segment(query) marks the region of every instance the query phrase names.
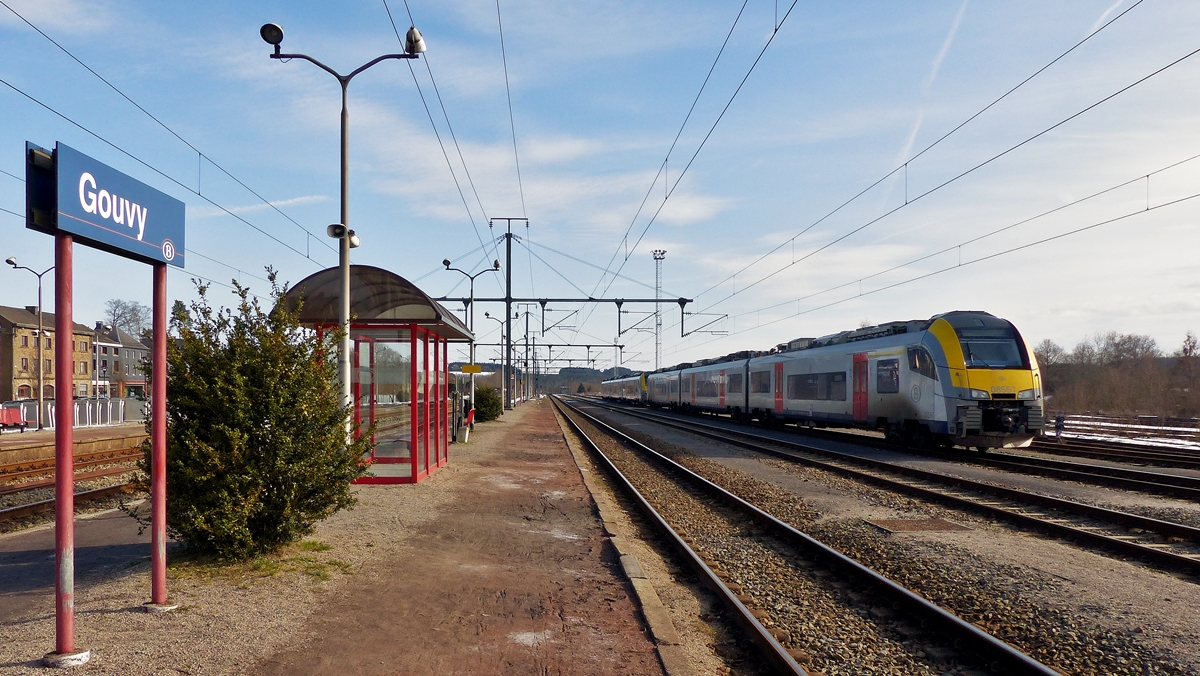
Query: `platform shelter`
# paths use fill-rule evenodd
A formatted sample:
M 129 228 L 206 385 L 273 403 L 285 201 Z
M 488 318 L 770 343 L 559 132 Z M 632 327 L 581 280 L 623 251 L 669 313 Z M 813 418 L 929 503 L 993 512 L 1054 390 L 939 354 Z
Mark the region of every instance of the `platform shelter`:
M 363 434 L 375 424 L 374 449 L 367 458 L 372 468 L 358 483 L 416 483 L 448 463 L 450 437 L 449 344 L 469 342 L 475 339 L 464 323 L 410 282 L 389 271 L 371 266 L 351 265 L 351 287 L 352 393 L 356 434 Z M 302 297 L 299 316 L 301 323 L 323 332 L 337 328 L 341 273 L 335 266 L 313 274 L 291 288 L 283 301 L 293 310 Z

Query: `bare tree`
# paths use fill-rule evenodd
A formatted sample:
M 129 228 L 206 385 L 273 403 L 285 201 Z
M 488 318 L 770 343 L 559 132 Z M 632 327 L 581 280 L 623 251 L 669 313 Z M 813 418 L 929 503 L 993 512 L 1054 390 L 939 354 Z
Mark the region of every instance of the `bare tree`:
M 106 302 L 105 309 L 106 323 L 118 328 L 134 336 L 140 336 L 150 328 L 151 316 L 151 308 L 134 301 L 129 301 L 118 299 L 112 299 Z
M 1194 333 L 1188 329 L 1180 349 L 1173 355 L 1177 357 L 1190 358 L 1200 356 L 1200 346 Z
M 1033 348 L 1034 353 L 1039 366 L 1051 366 L 1067 362 L 1069 356 L 1063 348 L 1053 341 L 1049 339 L 1044 339 Z

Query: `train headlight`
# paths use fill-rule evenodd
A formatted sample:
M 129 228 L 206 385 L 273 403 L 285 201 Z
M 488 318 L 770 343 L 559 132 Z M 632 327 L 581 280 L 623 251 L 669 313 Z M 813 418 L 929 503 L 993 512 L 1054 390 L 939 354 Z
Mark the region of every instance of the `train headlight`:
M 1035 399 L 1035 389 L 1027 389 L 1021 391 L 1017 393 L 1017 398 L 1021 400 L 1030 400 Z
M 991 398 L 990 394 L 987 390 L 971 389 L 969 391 L 969 395 L 971 399 L 987 400 Z

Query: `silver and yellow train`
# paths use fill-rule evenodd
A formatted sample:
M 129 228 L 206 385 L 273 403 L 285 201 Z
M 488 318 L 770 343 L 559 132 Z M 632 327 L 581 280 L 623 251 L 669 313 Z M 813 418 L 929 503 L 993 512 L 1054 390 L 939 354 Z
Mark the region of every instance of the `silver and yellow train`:
M 956 311 L 923 320 L 888 323 L 812 339 L 797 339 L 763 353 L 742 353 L 608 381 L 601 386 L 604 397 L 659 407 L 725 413 L 738 420 L 791 421 L 804 425 L 873 428 L 900 442 L 986 448 L 1027 446 L 1044 427 L 1042 387 L 1039 369 L 1031 349 L 1012 323 L 984 312 Z
M 601 396 L 607 399 L 637 404 L 647 404 L 647 375 L 643 373 L 605 381 L 601 385 Z

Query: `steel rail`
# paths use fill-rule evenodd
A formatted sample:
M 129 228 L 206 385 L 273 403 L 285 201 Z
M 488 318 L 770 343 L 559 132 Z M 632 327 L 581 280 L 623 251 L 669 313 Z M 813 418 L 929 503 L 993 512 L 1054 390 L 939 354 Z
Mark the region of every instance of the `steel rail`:
M 1137 469 L 1078 463 L 1069 461 L 992 451 L 984 455 L 961 455 L 936 452 L 920 451 L 935 457 L 952 458 L 1004 469 L 1090 483 L 1137 490 L 1154 494 L 1200 501 L 1200 478 L 1146 471 Z
M 953 453 L 924 448 L 902 448 L 881 439 L 822 429 L 805 428 L 796 432 L 800 435 L 895 451 L 897 450 L 966 463 L 997 467 L 1010 471 L 1077 481 L 1090 484 L 1137 490 L 1152 494 L 1200 501 L 1200 478 L 1154 472 L 1131 468 L 1113 467 L 1042 458 L 993 450 L 987 453 Z
M 56 478 L 45 479 L 45 480 L 29 482 L 0 487 L 0 495 L 11 495 L 41 489 L 55 487 Z M 74 481 L 83 481 L 127 473 L 137 468 L 126 466 L 75 474 Z
M 555 400 L 571 409 L 605 432 L 632 446 L 721 500 L 746 512 L 756 521 L 769 527 L 795 546 L 813 554 L 832 566 L 849 571 L 857 578 L 872 586 L 894 601 L 926 618 L 956 639 L 973 648 L 976 654 L 987 655 L 985 660 L 999 666 L 1002 673 L 1061 676 L 1059 672 L 1041 663 L 1014 647 L 868 567 L 815 539 L 763 510 L 637 441 L 610 425 L 565 402 L 555 395 Z
M 140 448 L 131 448 L 118 451 L 106 451 L 76 456 L 74 466 L 75 470 L 98 465 L 125 462 L 142 458 L 144 454 Z M 52 460 L 31 467 L 28 462 L 16 463 L 0 466 L 0 482 L 11 483 L 15 480 L 44 474 L 54 471 L 55 464 Z
M 592 418 L 552 395 L 552 399 L 575 433 L 584 441 L 595 456 L 599 458 L 606 471 L 615 479 L 618 485 L 638 506 L 644 515 L 671 544 L 700 577 L 707 587 L 718 595 L 727 608 L 732 612 L 736 620 L 757 644 L 766 651 L 767 658 L 774 666 L 786 673 L 798 676 L 808 676 L 808 674 L 769 632 L 724 582 L 687 543 L 635 487 L 564 409 L 568 409 L 588 418 Z
M 1017 523 L 1026 528 L 1044 531 L 1098 548 L 1115 550 L 1123 554 L 1148 560 L 1157 565 L 1200 576 L 1200 554 L 1182 554 L 1158 548 L 1171 545 L 1147 545 L 1081 527 L 1064 523 L 1060 520 L 1026 513 L 1019 510 L 894 479 L 846 466 L 799 455 L 805 453 L 865 466 L 877 471 L 893 473 L 936 484 L 950 484 L 959 488 L 1018 502 L 1030 503 L 1076 515 L 1154 532 L 1164 536 L 1186 538 L 1200 544 L 1200 529 L 1184 525 L 1013 489 L 852 455 L 768 436 L 695 422 L 690 424 L 670 418 L 589 400 L 590 404 L 759 452 L 825 470 L 894 490 Z M 766 447 L 761 444 L 781 446 L 788 450 Z
M 53 509 L 56 499 L 51 499 L 0 509 L 0 521 L 5 521 L 36 513 Z M 74 493 L 76 509 L 83 502 L 105 497 L 128 490 L 131 485 L 127 482 L 120 484 Z
M 1028 450 L 1051 454 L 1129 462 L 1140 462 L 1157 466 L 1174 467 L 1189 469 L 1200 469 L 1200 451 L 1175 450 L 1170 447 L 1156 446 L 1142 446 L 1117 442 L 1108 443 L 1097 441 L 1073 439 L 1058 441 L 1036 437 Z

